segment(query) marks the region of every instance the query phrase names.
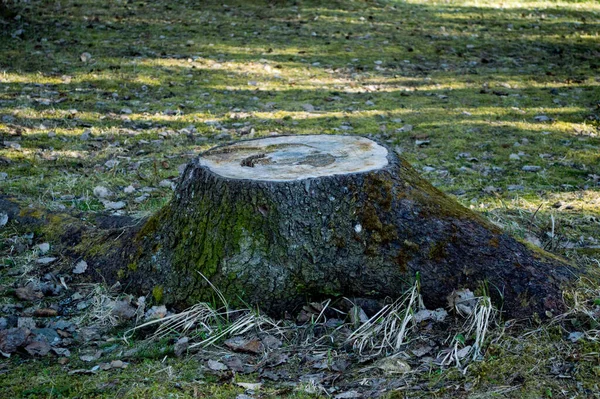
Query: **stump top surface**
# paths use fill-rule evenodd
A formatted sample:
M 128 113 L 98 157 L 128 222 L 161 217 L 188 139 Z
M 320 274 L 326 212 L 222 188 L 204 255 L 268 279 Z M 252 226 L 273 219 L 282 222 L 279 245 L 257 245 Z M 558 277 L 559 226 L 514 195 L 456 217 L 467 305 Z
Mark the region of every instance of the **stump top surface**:
M 388 163 L 386 148 L 367 138 L 351 136 L 317 135 L 302 135 L 300 136 L 280 136 L 240 142 L 225 146 L 217 147 L 206 152 L 199 159 L 200 165 L 206 166 L 213 172 L 226 178 L 273 181 L 288 181 L 342 174 L 360 173 L 384 168 Z

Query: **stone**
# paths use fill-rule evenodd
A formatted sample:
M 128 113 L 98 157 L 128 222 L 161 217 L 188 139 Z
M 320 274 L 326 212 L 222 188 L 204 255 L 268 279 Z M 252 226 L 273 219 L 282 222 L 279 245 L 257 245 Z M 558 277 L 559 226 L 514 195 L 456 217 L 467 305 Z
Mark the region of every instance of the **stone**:
M 75 274 L 83 274 L 87 270 L 88 266 L 87 262 L 83 261 L 85 260 L 81 260 L 75 264 L 75 266 L 72 271 Z
M 0 352 L 6 354 L 10 354 L 16 352 L 18 348 L 24 345 L 26 341 L 30 334 L 30 330 L 24 328 L 20 328 L 12 328 L 0 331 Z
M 130 320 L 136 316 L 136 309 L 128 301 L 124 300 L 119 300 L 114 303 L 111 313 L 118 318 L 122 320 Z
M 390 357 L 379 360 L 376 364 L 376 367 L 383 371 L 387 374 L 403 374 L 411 371 L 410 365 L 406 362 L 398 358 Z
M 264 350 L 264 346 L 260 340 L 256 338 L 248 339 L 241 337 L 234 337 L 229 339 L 224 342 L 225 346 L 226 346 L 234 351 L 241 352 L 256 354 L 262 353 Z
M 113 201 L 104 201 L 103 204 L 106 210 L 118 210 L 122 209 L 126 207 L 126 203 L 123 201 L 111 202 Z
M 189 338 L 187 337 L 182 337 L 177 340 L 177 341 L 174 346 L 174 352 L 177 357 L 180 357 L 184 355 L 187 350 L 189 346 Z
M 145 314 L 145 320 L 147 321 L 164 318 L 167 314 L 167 310 L 165 305 L 160 305 L 158 306 L 152 306 Z
M 31 284 L 24 287 L 17 288 L 14 293 L 15 297 L 21 300 L 33 302 L 43 298 L 43 293 L 39 291 L 34 289 L 34 288 Z
M 36 261 L 36 263 L 43 265 L 47 265 L 54 262 L 58 258 L 54 257 L 41 257 L 43 258 L 38 258 Z
M 17 320 L 17 327 L 31 330 L 36 328 L 36 324 L 33 318 L 31 317 L 19 317 Z
M 207 364 L 209 369 L 213 371 L 224 371 L 228 369 L 226 365 L 218 361 L 213 360 L 211 359 L 210 361 L 209 359 Z
M 50 352 L 51 348 L 47 340 L 43 339 L 39 339 L 32 342 L 25 347 L 25 351 L 32 356 L 37 356 L 41 357 L 45 356 Z
M 45 255 L 50 249 L 50 244 L 46 242 L 38 245 L 37 247 L 40 254 Z
M 107 198 L 111 196 L 112 194 L 109 189 L 103 186 L 96 186 L 95 188 L 94 186 L 93 193 L 94 195 L 99 198 Z

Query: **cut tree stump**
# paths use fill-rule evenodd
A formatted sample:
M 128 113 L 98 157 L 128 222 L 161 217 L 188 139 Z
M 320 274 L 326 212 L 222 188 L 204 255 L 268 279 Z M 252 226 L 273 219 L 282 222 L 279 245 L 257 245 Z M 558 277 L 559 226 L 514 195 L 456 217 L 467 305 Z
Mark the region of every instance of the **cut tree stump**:
M 113 274 L 130 286 L 152 293 L 156 300 L 183 306 L 214 299 L 216 294 L 204 277 L 222 292 L 231 305 L 257 306 L 272 316 L 292 312 L 308 301 L 341 296 L 379 299 L 399 297 L 413 282 L 418 273 L 424 302 L 430 308 L 445 307 L 447 297 L 455 290 L 468 288 L 476 292 L 487 285 L 495 305 L 502 308 L 509 317 L 547 316 L 563 310 L 562 290 L 576 274 L 576 270 L 560 258 L 516 240 L 476 213 L 462 206 L 421 178 L 410 165 L 384 146 L 366 138 L 347 136 L 310 135 L 306 136 L 282 136 L 243 141 L 214 148 L 206 152 L 187 166 L 171 202 L 155 215 L 119 249 L 120 269 Z M 104 278 L 111 273 L 104 268 Z
M 152 294 L 155 302 L 162 302 L 182 308 L 201 301 L 217 300 L 213 286 L 220 290 L 231 306 L 256 306 L 271 315 L 293 314 L 309 301 L 344 297 L 380 300 L 400 297 L 419 278 L 424 303 L 428 308 L 447 307 L 447 298 L 454 290 L 469 289 L 477 293 L 486 286 L 495 305 L 511 318 L 531 317 L 536 314 L 543 318 L 565 310 L 562 293 L 582 272 L 558 257 L 516 239 L 432 186 L 394 152 L 370 139 L 350 136 L 309 135 L 305 136 L 282 136 L 243 141 L 213 148 L 188 164 L 169 204 L 144 222 L 136 223 L 132 218 L 89 214 L 84 218 L 74 214 L 58 214 L 20 206 L 10 198 L 0 196 L 0 211 L 13 223 L 50 240 L 64 259 L 86 260 L 88 268 L 78 279 L 121 284 L 129 293 Z

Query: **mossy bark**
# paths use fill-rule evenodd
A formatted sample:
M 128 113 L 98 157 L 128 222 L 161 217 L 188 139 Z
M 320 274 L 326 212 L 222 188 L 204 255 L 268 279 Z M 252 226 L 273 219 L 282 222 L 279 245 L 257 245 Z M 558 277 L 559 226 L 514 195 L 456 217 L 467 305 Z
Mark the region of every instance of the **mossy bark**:
M 424 302 L 431 307 L 446 306 L 446 298 L 454 289 L 488 287 L 497 306 L 501 306 L 510 318 L 563 311 L 561 288 L 572 278 L 574 269 L 564 261 L 541 250 L 532 250 L 477 214 L 465 208 L 423 180 L 411 166 L 389 150 L 387 167 L 374 171 L 290 181 L 260 181 L 225 178 L 194 161 L 188 165 L 171 203 L 151 219 L 135 236 L 125 254 L 125 278 L 134 286 L 149 292 L 160 292 L 160 300 L 185 305 L 214 298 L 215 294 L 203 276 L 210 280 L 233 304 L 249 304 L 275 315 L 292 312 L 307 301 L 334 296 L 377 298 L 398 297 L 419 273 Z
M 0 207 L 18 223 L 31 226 L 55 242 L 62 242 L 65 254 L 73 258 L 84 258 L 90 266 L 81 278 L 112 283 L 119 281 L 127 291 L 153 296 L 154 300 L 184 307 L 200 301 L 215 301 L 217 296 L 204 277 L 222 292 L 231 305 L 254 305 L 272 315 L 291 314 L 307 301 L 340 296 L 378 299 L 399 297 L 419 274 L 423 299 L 429 308 L 446 307 L 446 297 L 457 289 L 468 288 L 475 291 L 486 285 L 496 306 L 501 307 L 508 317 L 529 317 L 536 313 L 542 317 L 564 310 L 562 291 L 580 272 L 560 258 L 516 240 L 476 213 L 465 208 L 421 178 L 415 170 L 392 151 L 388 151 L 388 166 L 373 171 L 288 181 L 260 181 L 223 178 L 195 160 L 188 165 L 171 202 L 147 221 L 136 224 L 131 219 L 100 216 L 83 223 L 72 215 L 46 213 L 38 216 L 35 210 L 18 211 L 13 202 L 0 199 Z

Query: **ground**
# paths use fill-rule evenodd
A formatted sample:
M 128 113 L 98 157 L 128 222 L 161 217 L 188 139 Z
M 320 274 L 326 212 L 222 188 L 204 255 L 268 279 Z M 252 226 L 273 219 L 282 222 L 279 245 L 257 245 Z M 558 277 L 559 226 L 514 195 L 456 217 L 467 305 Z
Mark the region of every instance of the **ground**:
M 181 166 L 202 151 L 226 141 L 274 134 L 356 134 L 370 136 L 388 143 L 435 185 L 520 238 L 593 269 L 575 292 L 564 294 L 572 312 L 549 323 L 496 321 L 481 358 L 465 367 L 431 365 L 397 377 L 350 366 L 351 379 L 398 388 L 397 397 L 599 397 L 600 349 L 597 323 L 600 294 L 595 274 L 600 265 L 600 69 L 600 4 L 594 1 L 422 1 L 243 1 L 223 2 L 84 0 L 30 2 L 8 2 L 17 16 L 0 20 L 0 191 L 36 208 L 81 211 L 80 217 L 108 210 L 139 217 L 149 215 L 168 201 Z M 21 352 L 0 364 L 0 390 L 12 397 L 235 397 L 245 391 L 235 382 L 266 380 L 257 373 L 230 375 L 206 373 L 206 359 L 199 354 L 180 358 L 173 356 L 173 338 L 124 357 L 129 344 L 118 342 L 102 359 L 125 358 L 129 367 L 70 376 L 69 371 L 91 368 L 74 347 L 69 363 L 62 365 L 51 355 L 36 360 Z M 0 299 L 3 314 L 12 315 L 29 310 L 7 293 L 48 271 L 65 269 L 58 254 L 42 255 L 37 247 L 45 238 L 18 234 L 9 222 L 2 230 L 0 282 L 5 296 Z M 300 385 L 286 388 L 271 380 L 253 396 L 313 397 L 326 392 Z M 94 345 L 112 347 L 106 340 L 123 336 L 123 330 L 112 330 Z M 63 299 L 60 295 L 33 305 L 46 308 Z M 42 256 L 58 257 L 49 266 L 36 263 Z M 85 296 L 97 288 L 81 287 Z M 47 320 L 36 318 L 38 328 Z

